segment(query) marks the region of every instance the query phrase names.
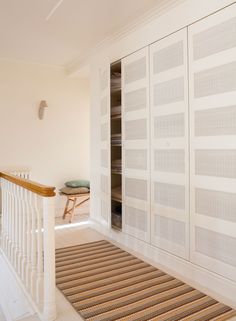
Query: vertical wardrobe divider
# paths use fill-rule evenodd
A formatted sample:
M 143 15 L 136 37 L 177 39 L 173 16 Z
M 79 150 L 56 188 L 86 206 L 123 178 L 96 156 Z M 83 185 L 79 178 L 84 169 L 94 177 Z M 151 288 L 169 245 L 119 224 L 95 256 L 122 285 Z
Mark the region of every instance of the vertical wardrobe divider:
M 151 243 L 160 248 L 185 259 L 189 259 L 189 146 L 188 123 L 188 68 L 187 45 L 187 27 L 177 32 L 158 41 L 150 46 L 150 91 L 151 113 L 151 214 Z
M 190 109 L 191 146 L 190 144 L 191 166 L 191 222 L 190 226 L 191 256 L 191 262 L 232 280 L 236 282 L 236 168 L 236 3 L 194 24 L 189 27 L 189 49 Z
M 146 47 L 122 59 L 122 112 L 123 144 L 123 222 L 124 232 L 146 242 L 150 243 L 150 176 L 149 119 L 149 48 Z

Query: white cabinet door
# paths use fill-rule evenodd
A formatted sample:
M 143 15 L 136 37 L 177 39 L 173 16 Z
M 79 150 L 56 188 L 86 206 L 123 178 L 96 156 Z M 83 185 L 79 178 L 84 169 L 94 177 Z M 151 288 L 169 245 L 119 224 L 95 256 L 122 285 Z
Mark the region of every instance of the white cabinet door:
M 104 68 L 100 68 L 100 116 L 101 114 L 100 123 L 100 131 L 101 149 L 100 159 L 101 163 L 100 180 L 101 206 L 101 222 L 103 225 L 110 226 L 110 218 L 111 214 L 110 205 L 110 194 L 111 196 L 110 187 L 110 65 L 107 63 Z
M 153 245 L 170 252 L 185 259 L 189 259 L 189 143 L 188 139 L 189 135 L 188 122 L 188 76 L 187 45 L 187 29 L 183 29 L 157 42 L 150 46 L 150 86 L 151 108 L 151 197 L 151 241 Z
M 190 102 L 191 110 L 190 117 L 191 139 L 191 196 L 190 200 L 191 208 L 191 261 L 196 264 L 236 281 L 236 4 L 227 8 L 192 25 L 189 30 Z
M 146 242 L 150 242 L 150 186 L 149 172 L 150 168 L 149 163 L 149 75 L 148 52 L 148 47 L 130 55 L 122 60 L 122 144 L 123 148 L 122 152 L 123 172 L 122 180 L 123 198 L 123 227 L 125 232 Z

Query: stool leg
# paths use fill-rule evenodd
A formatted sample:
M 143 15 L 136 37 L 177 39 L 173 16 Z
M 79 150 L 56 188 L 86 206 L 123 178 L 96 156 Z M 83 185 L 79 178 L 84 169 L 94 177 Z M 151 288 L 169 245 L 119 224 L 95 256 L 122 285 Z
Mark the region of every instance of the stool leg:
M 74 198 L 73 202 L 73 206 L 71 210 L 71 217 L 70 222 L 71 224 L 74 217 L 74 213 L 76 205 L 76 198 Z
M 68 210 L 69 202 L 70 201 L 68 197 L 67 200 L 66 205 L 64 210 L 63 217 L 61 218 L 65 219 L 66 214 Z

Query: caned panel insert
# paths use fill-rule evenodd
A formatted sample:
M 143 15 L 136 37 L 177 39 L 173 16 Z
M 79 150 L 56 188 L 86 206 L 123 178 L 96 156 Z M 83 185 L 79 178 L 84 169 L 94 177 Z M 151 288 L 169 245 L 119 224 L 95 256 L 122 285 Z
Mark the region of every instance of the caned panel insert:
M 105 123 L 101 125 L 101 140 L 103 141 L 107 141 L 108 139 L 108 123 Z
M 128 169 L 134 169 L 143 170 L 147 170 L 147 150 L 145 149 L 143 150 L 139 149 L 134 149 L 130 150 L 126 150 L 125 157 L 125 167 Z
M 101 116 L 105 116 L 107 114 L 108 110 L 108 97 L 106 96 L 102 98 L 101 101 Z
M 130 178 L 126 177 L 125 180 L 125 196 L 142 200 L 147 200 L 147 181 L 142 179 Z
M 195 227 L 195 233 L 196 251 L 205 255 L 213 258 L 236 267 L 236 257 L 235 253 L 236 245 L 236 238 L 199 227 Z
M 155 182 L 154 185 L 154 202 L 157 204 L 164 205 L 162 206 L 170 207 L 183 210 L 185 209 L 185 186 L 163 183 L 159 182 Z
M 220 177 L 231 178 L 236 178 L 236 150 L 195 150 L 195 171 L 196 175 L 200 175 Z
M 155 215 L 155 220 L 154 235 L 167 240 L 178 244 L 182 246 L 184 246 L 186 241 L 185 238 L 185 223 L 177 220 L 168 218 L 163 216 Z
M 153 58 L 153 73 L 156 74 L 170 69 L 179 66 L 183 64 L 183 41 L 177 41 L 179 42 L 173 44 L 154 53 Z
M 197 98 L 229 92 L 236 90 L 236 60 L 234 62 L 211 68 L 194 74 L 194 97 Z
M 102 199 L 101 202 L 101 215 L 105 221 L 108 221 L 109 210 L 108 203 Z
M 126 113 L 127 112 L 135 111 L 145 109 L 147 108 L 147 89 L 145 88 L 141 88 L 136 90 L 128 92 L 124 95 L 125 109 Z
M 137 119 L 139 120 L 126 121 L 125 124 L 125 139 L 128 140 L 140 140 L 147 139 L 147 120 L 145 119 Z
M 193 38 L 193 51 L 194 61 L 220 52 L 231 48 L 236 47 L 236 17 L 235 17 L 228 20 L 207 29 L 194 35 Z
M 174 114 L 162 116 L 155 117 L 154 122 L 154 137 L 157 139 L 163 138 L 178 137 L 183 137 L 185 133 L 185 117 L 184 113 L 177 113 L 179 114 Z
M 106 149 L 102 149 L 101 152 L 101 166 L 105 168 L 108 168 L 108 150 Z
M 236 135 L 236 106 L 225 106 L 227 107 L 222 107 L 197 111 L 195 113 L 195 136 L 209 136 Z
M 147 232 L 147 214 L 145 211 L 135 208 L 127 206 L 125 208 L 125 213 L 126 213 L 125 217 L 125 221 L 126 225 L 133 227 L 144 232 Z
M 102 192 L 106 193 L 107 195 L 108 191 L 108 176 L 104 175 L 101 175 L 101 188 Z
M 154 167 L 156 171 L 165 172 L 180 173 L 184 173 L 185 171 L 185 151 L 183 150 L 168 150 L 162 149 L 164 150 L 158 149 L 160 150 L 155 150 L 154 157 Z
M 146 77 L 146 57 L 143 57 L 130 63 L 126 65 L 124 73 L 124 78 L 125 84 L 128 84 L 144 78 Z
M 180 77 L 159 83 L 154 86 L 154 106 L 156 106 L 174 103 L 181 101 L 184 99 L 184 79 L 183 77 Z
M 216 191 L 198 188 L 195 188 L 195 212 L 198 214 L 204 215 L 232 222 L 236 222 L 236 193 L 229 193 L 220 191 Z

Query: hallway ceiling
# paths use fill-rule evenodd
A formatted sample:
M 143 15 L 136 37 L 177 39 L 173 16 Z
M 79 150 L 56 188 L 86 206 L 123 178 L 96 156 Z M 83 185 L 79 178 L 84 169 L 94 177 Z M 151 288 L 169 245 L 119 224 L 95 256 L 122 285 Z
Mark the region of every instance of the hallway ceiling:
M 149 12 L 154 8 L 165 5 L 172 0 L 0 0 L 0 58 L 43 64 L 66 66 L 73 62 L 86 57 L 93 48 L 105 39 L 111 36 L 125 26 L 136 20 Z

